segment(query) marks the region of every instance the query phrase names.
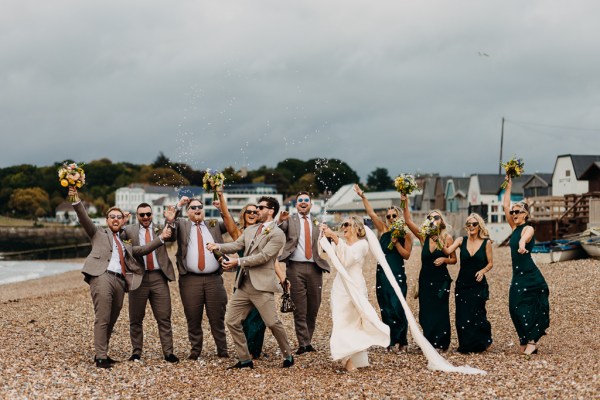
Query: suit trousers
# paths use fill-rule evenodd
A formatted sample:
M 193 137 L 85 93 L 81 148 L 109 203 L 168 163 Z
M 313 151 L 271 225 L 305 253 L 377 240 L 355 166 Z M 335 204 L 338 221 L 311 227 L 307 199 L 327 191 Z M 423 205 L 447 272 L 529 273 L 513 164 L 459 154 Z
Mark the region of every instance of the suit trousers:
M 94 328 L 94 340 L 95 354 L 98 359 L 106 359 L 108 355 L 108 347 L 113 328 L 119 316 L 123 303 L 125 291 L 125 280 L 106 272 L 101 275 L 91 278 L 89 282 L 91 296 L 93 303 L 95 315 Z
M 306 346 L 311 344 L 322 296 L 323 272 L 314 262 L 299 262 L 290 260 L 287 264 L 286 273 L 291 285 L 290 295 L 292 300 L 296 307 L 294 314 L 294 320 L 295 330 L 299 346 Z
M 243 322 L 253 307 L 257 309 L 266 326 L 270 329 L 278 344 L 284 358 L 291 356 L 291 350 L 284 327 L 278 316 L 276 307 L 274 293 L 256 290 L 252 284 L 249 275 L 246 275 L 240 287 L 237 288 L 232 297 L 226 319 L 226 323 L 233 340 L 239 360 L 244 361 L 253 359 L 248 349 L 247 341 L 243 329 Z
M 179 282 L 180 293 L 188 326 L 188 335 L 191 346 L 191 355 L 200 355 L 202 350 L 203 340 L 202 320 L 205 306 L 211 330 L 216 346 L 218 355 L 222 357 L 227 357 L 227 345 L 225 327 L 225 317 L 228 298 L 224 285 L 222 276 L 217 274 L 200 275 L 188 273 L 184 275 L 180 275 Z
M 173 354 L 173 339 L 171 323 L 171 299 L 168 281 L 163 273 L 159 270 L 145 271 L 140 287 L 133 291 L 129 292 L 129 304 L 130 334 L 132 346 L 132 354 L 142 355 L 143 345 L 143 322 L 145 315 L 147 302 L 149 301 L 155 319 L 157 323 L 161 345 L 164 356 Z

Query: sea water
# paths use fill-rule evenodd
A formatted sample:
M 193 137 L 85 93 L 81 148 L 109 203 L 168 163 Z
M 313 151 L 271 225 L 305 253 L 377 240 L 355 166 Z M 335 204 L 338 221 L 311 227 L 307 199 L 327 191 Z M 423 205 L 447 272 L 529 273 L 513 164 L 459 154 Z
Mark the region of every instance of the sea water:
M 0 285 L 34 279 L 57 274 L 73 270 L 77 270 L 82 268 L 83 264 L 75 262 L 45 261 L 6 261 L 0 260 Z

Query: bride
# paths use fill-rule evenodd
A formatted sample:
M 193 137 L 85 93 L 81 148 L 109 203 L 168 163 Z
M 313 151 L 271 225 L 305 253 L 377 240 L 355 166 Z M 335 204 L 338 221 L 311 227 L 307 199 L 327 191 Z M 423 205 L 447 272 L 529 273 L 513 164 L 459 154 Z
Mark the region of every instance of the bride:
M 389 327 L 380 321 L 375 310 L 368 301 L 368 292 L 362 270 L 369 251 L 369 245 L 365 238 L 366 234 L 363 222 L 355 217 L 349 217 L 344 220 L 340 228 L 343 234 L 342 239 L 326 225 L 322 224 L 320 228 L 326 238 L 331 239 L 334 251 L 343 268 L 339 268 L 331 289 L 331 309 L 333 326 L 330 341 L 331 354 L 334 360 L 341 360 L 347 371 L 352 371 L 369 365 L 367 349 L 374 345 L 385 347 L 389 346 L 390 336 Z

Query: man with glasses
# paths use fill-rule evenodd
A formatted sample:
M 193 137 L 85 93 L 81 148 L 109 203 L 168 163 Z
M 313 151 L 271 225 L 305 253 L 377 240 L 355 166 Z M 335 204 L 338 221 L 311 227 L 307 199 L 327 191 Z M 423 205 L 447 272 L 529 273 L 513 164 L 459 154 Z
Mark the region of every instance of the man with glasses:
M 183 196 L 177 204 L 177 212 L 181 211 L 182 207 L 187 204 L 187 213 L 188 219 L 182 218 L 175 219 L 175 213 L 166 214 L 167 222 L 174 223 L 178 246 L 176 257 L 179 276 L 179 284 L 180 294 L 188 327 L 188 335 L 191 346 L 189 359 L 198 360 L 201 354 L 203 343 L 202 319 L 205 308 L 216 347 L 218 356 L 224 358 L 228 357 L 225 327 L 225 314 L 228 300 L 222 277 L 222 268 L 212 254 L 206 250 L 206 243 L 223 243 L 222 234 L 226 232 L 225 224 L 213 220 L 205 222 L 205 212 L 203 203 L 198 199 Z
M 109 368 L 116 362 L 108 356 L 108 347 L 113 328 L 119 316 L 122 306 L 125 292 L 135 290 L 140 284 L 142 279 L 135 279 L 130 283 L 126 281 L 134 274 L 143 275 L 143 267 L 136 262 L 136 257 L 141 257 L 151 253 L 163 245 L 163 241 L 171 237 L 171 230 L 165 229 L 153 240 L 143 246 L 134 246 L 128 241 L 121 239 L 120 232 L 125 220 L 123 212 L 118 208 L 114 207 L 110 208 L 106 215 L 107 228 L 98 227 L 92 222 L 80 201 L 72 203 L 81 225 L 91 240 L 92 249 L 90 255 L 86 258 L 82 271 L 85 280 L 89 285 L 95 313 L 94 330 L 95 363 L 98 368 Z M 69 197 L 78 199 L 76 187 L 69 187 Z
M 294 315 L 295 330 L 299 346 L 296 355 L 316 351 L 311 344 L 322 296 L 323 272 L 329 272 L 330 268 L 327 262 L 318 255 L 318 246 L 319 230 L 312 218 L 310 212 L 312 205 L 310 194 L 304 191 L 298 193 L 296 197 L 296 207 L 298 213 L 290 216 L 287 212 L 282 212 L 279 221 L 279 226 L 286 235 L 286 243 L 279 260 L 285 263 L 287 276 L 291 284 L 290 295 L 296 307 Z
M 253 368 L 252 357 L 248 349 L 247 341 L 243 331 L 243 322 L 252 308 L 256 307 L 266 326 L 270 329 L 278 344 L 283 357 L 283 368 L 288 368 L 294 365 L 294 360 L 284 327 L 278 316 L 275 302 L 274 293 L 279 291 L 279 285 L 286 285 L 285 279 L 279 283 L 275 271 L 275 264 L 277 256 L 285 243 L 285 234 L 274 224 L 274 216 L 279 212 L 279 202 L 273 197 L 264 196 L 259 199 L 257 223 L 246 228 L 234 243 L 218 244 L 211 243 L 206 247 L 210 251 L 219 250 L 227 255 L 243 250 L 243 256 L 222 261 L 223 267 L 227 269 L 241 268 L 235 284 L 236 289 L 233 295 L 226 318 L 226 322 L 235 345 L 239 361 L 227 369 Z
M 144 256 L 135 257 L 140 265 L 145 266 L 142 282 L 138 289 L 129 293 L 129 304 L 130 334 L 132 346 L 132 354 L 129 360 L 134 361 L 141 359 L 143 344 L 143 322 L 148 301 L 150 302 L 153 314 L 158 326 L 158 330 L 164 358 L 168 362 L 174 363 L 180 360 L 173 354 L 173 340 L 171 322 L 171 297 L 168 283 L 175 280 L 175 275 L 172 263 L 169 257 L 165 245 Z M 146 203 L 140 203 L 136 209 L 137 224 L 127 225 L 122 232 L 122 238 L 131 240 L 133 246 L 149 244 L 161 229 L 153 225 L 152 206 Z M 168 241 L 174 241 L 176 237 L 172 236 Z

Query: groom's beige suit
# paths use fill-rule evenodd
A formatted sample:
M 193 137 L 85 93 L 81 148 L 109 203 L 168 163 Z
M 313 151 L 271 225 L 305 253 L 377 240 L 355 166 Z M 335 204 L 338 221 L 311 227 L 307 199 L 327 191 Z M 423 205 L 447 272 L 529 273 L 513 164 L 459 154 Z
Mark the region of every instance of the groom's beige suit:
M 275 271 L 275 265 L 276 259 L 285 242 L 285 233 L 272 222 L 262 229 L 263 224 L 257 224 L 246 228 L 243 234 L 234 242 L 219 245 L 221 251 L 226 254 L 235 253 L 243 249 L 243 256 L 238 260 L 241 269 L 235 284 L 236 290 L 232 297 L 227 311 L 226 322 L 234 342 L 239 360 L 246 361 L 251 359 L 243 329 L 241 325 L 253 306 L 257 308 L 266 326 L 269 327 L 278 343 L 284 358 L 291 355 L 291 349 L 282 323 L 278 318 L 274 295 L 280 288 Z

